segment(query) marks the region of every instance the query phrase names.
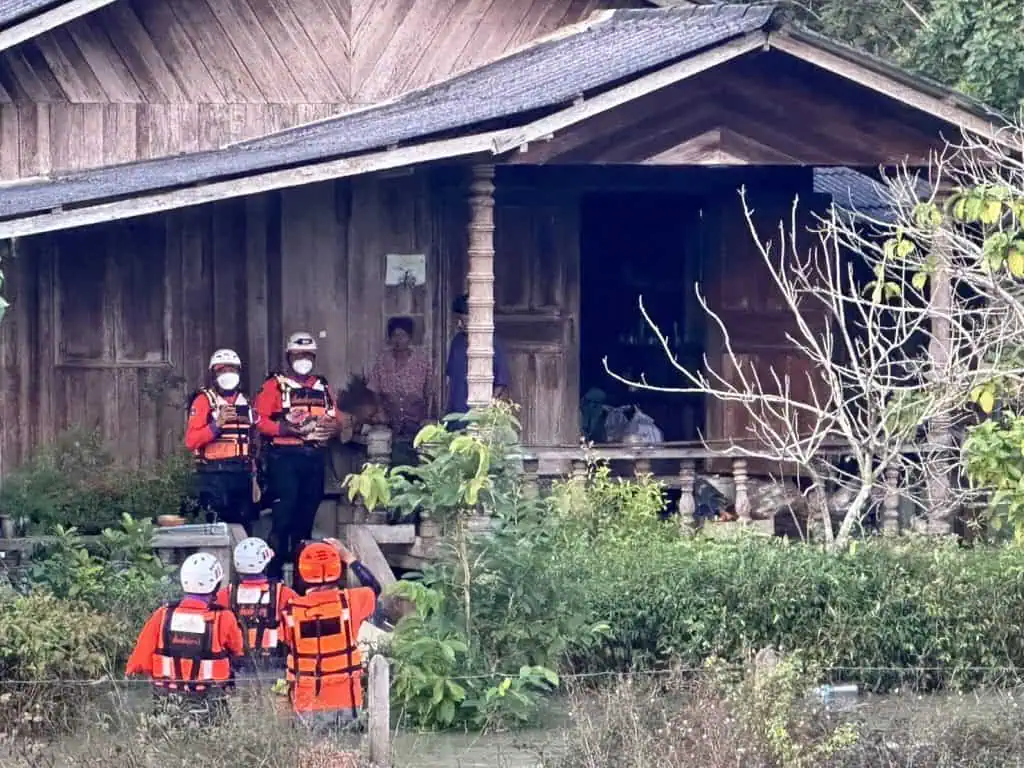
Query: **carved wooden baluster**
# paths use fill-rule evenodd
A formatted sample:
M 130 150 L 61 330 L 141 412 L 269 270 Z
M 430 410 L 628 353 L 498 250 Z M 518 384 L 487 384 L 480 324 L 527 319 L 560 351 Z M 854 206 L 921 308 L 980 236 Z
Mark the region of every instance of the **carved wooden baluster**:
M 883 502 L 883 533 L 887 535 L 895 535 L 899 533 L 899 506 L 900 502 L 899 483 L 900 471 L 898 466 L 894 464 L 889 464 L 884 471 L 885 491 Z
M 696 466 L 693 460 L 684 459 L 680 461 L 679 476 L 681 493 L 678 508 L 679 524 L 681 528 L 686 529 L 693 525 L 696 508 L 696 504 L 694 496 L 696 476 Z
M 735 509 L 738 519 L 742 522 L 749 522 L 751 519 L 751 507 L 748 488 L 747 460 L 742 458 L 733 458 L 733 471 L 735 486 Z
M 587 473 L 587 465 L 585 459 L 573 459 L 571 463 L 572 468 L 571 473 L 573 479 L 582 481 L 585 480 Z
M 539 484 L 538 480 L 539 462 L 538 458 L 528 457 L 523 459 L 523 490 L 525 498 L 536 499 L 539 494 Z
M 639 477 L 642 475 L 650 475 L 652 472 L 652 468 L 650 459 L 643 456 L 639 456 L 634 461 L 634 476 Z

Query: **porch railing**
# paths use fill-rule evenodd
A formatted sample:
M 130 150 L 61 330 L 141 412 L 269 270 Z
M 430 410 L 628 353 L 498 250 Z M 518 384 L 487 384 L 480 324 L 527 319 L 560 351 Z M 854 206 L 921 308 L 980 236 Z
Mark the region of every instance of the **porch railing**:
M 522 454 L 524 479 L 529 492 L 535 493 L 555 479 L 586 476 L 589 461 L 607 462 L 614 474 L 621 477 L 650 475 L 666 487 L 680 491 L 677 507 L 681 519 L 690 520 L 696 511 L 695 491 L 699 476 L 705 479 L 731 501 L 736 517 L 741 521 L 769 518 L 756 510 L 758 491 L 774 486 L 783 490 L 762 506 L 767 510 L 805 505 L 808 512 L 814 507 L 814 499 L 804 495 L 799 482 L 801 473 L 793 466 L 782 466 L 769 473 L 752 474 L 751 465 L 765 466 L 768 462 L 737 455 L 735 449 L 709 447 L 701 443 L 679 442 L 647 446 L 630 444 L 605 444 L 590 446 L 525 446 Z M 884 472 L 882 486 L 872 497 L 878 508 L 878 522 L 885 532 L 896 532 L 900 529 L 901 503 L 919 506 L 918 489 L 912 488 L 898 466 L 888 466 Z M 826 463 L 850 452 L 837 446 L 824 448 L 819 454 Z M 917 455 L 927 450 L 926 446 L 916 445 L 905 448 L 904 455 Z M 835 497 L 826 494 L 830 508 Z

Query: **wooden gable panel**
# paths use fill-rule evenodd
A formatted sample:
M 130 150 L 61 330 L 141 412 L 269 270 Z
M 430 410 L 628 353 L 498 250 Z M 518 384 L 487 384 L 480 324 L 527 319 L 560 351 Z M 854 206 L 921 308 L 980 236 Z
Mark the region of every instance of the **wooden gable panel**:
M 871 166 L 903 163 L 926 164 L 930 153 L 941 146 L 951 127 L 777 52 L 758 52 L 721 66 L 570 127 L 548 141 L 532 145 L 509 160 L 516 164 L 758 164 Z

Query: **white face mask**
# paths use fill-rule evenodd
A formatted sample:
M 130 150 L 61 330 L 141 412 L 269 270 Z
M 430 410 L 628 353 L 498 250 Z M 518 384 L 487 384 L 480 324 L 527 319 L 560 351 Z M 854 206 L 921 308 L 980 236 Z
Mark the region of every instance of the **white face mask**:
M 233 391 L 238 387 L 240 380 L 239 374 L 234 372 L 226 372 L 217 376 L 216 381 L 219 388 L 225 391 Z
M 309 374 L 312 370 L 314 366 L 313 361 L 307 358 L 303 358 L 293 361 L 292 366 L 293 370 L 298 374 L 304 376 Z

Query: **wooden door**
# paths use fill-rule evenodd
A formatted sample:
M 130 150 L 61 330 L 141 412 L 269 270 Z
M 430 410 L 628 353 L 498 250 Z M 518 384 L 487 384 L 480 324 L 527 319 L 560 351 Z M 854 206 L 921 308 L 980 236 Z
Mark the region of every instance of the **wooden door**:
M 755 371 L 765 391 L 778 393 L 772 374 L 789 381 L 790 397 L 808 401 L 816 375 L 811 363 L 787 338 L 787 333 L 799 338 L 794 312 L 786 304 L 750 231 L 739 196 L 734 194 L 724 198 L 714 207 L 709 225 L 719 235 L 708 239 L 712 244 L 705 266 L 705 286 L 709 307 L 719 315 L 728 333 L 731 348 L 739 365 L 749 371 Z M 771 254 L 778 259 L 783 244 L 780 222 L 785 229 L 787 258 L 792 251 L 788 240 L 793 220 L 793 193 L 774 192 L 770 194 L 748 195 L 747 201 L 760 242 L 771 244 Z M 753 420 L 746 406 L 707 398 L 705 438 L 715 443 L 752 440 Z M 822 214 L 831 202 L 828 195 L 801 194 L 796 219 L 798 250 L 804 255 L 820 245 L 816 234 L 808 229 L 816 226 L 815 213 Z M 723 336 L 714 322 L 708 322 L 707 355 L 709 365 L 732 382 L 739 382 L 736 366 L 727 353 Z M 801 311 L 818 334 L 825 330 L 825 315 L 821 308 L 810 305 Z M 751 474 L 778 473 L 781 467 L 751 462 Z
M 576 445 L 579 433 L 579 372 L 578 325 L 580 293 L 579 200 L 577 195 L 558 191 L 502 189 L 499 183 L 495 213 L 495 332 L 506 353 L 511 377 L 511 396 L 520 406 L 524 445 Z

